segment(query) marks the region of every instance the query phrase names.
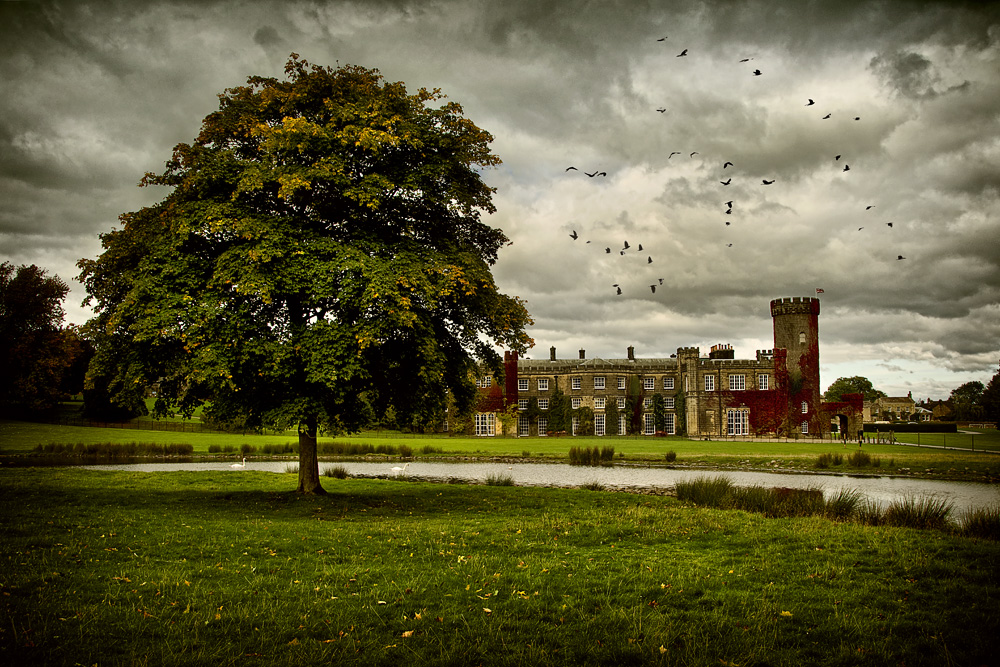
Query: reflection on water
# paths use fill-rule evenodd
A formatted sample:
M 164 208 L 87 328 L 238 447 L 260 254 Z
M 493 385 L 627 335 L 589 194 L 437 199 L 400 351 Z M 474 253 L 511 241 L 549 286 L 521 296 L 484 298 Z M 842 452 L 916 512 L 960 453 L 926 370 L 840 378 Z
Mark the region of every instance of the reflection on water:
M 901 477 L 872 477 L 824 474 L 791 474 L 744 471 L 715 471 L 621 465 L 606 467 L 585 467 L 544 463 L 444 462 L 411 462 L 404 473 L 407 478 L 434 481 L 459 481 L 483 484 L 489 477 L 510 476 L 516 485 L 574 487 L 596 481 L 609 489 L 670 493 L 678 482 L 705 476 L 725 475 L 738 486 L 753 486 L 803 488 L 819 488 L 828 496 L 843 490 L 857 490 L 867 497 L 884 504 L 896 499 L 913 496 L 926 497 L 953 503 L 955 513 L 1000 504 L 1000 486 L 979 483 L 916 479 Z M 298 468 L 293 460 L 267 461 L 250 459 L 244 469 L 233 469 L 230 461 L 111 463 L 84 466 L 93 469 L 154 472 L 187 471 L 227 471 L 237 474 L 253 470 L 281 473 Z M 320 463 L 320 470 L 334 466 L 343 466 L 352 477 L 391 478 L 399 475 L 392 470 L 399 462 L 340 461 Z

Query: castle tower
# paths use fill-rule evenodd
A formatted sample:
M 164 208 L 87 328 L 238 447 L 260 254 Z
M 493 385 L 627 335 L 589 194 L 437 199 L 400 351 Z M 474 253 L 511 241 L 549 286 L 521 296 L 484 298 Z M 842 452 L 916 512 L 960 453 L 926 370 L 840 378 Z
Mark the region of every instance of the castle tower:
M 820 404 L 818 317 L 820 310 L 820 299 L 809 297 L 792 297 L 771 300 L 770 307 L 773 322 L 774 348 L 786 350 L 785 364 L 788 375 L 786 388 L 789 393 L 789 413 L 792 421 L 809 422 L 809 432 L 817 434 L 826 431 L 819 414 Z M 806 409 L 802 411 L 802 403 L 806 403 Z

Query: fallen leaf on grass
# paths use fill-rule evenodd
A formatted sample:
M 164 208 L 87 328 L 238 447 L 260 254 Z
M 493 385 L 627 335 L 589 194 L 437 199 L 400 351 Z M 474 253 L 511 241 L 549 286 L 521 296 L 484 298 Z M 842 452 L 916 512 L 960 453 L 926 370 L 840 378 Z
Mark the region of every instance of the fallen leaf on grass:
M 414 632 L 415 631 L 411 630 L 409 631 L 405 631 L 402 633 L 402 637 L 405 638 L 411 637 L 414 633 Z
M 788 611 L 782 611 L 780 615 L 784 617 L 792 617 L 792 612 Z

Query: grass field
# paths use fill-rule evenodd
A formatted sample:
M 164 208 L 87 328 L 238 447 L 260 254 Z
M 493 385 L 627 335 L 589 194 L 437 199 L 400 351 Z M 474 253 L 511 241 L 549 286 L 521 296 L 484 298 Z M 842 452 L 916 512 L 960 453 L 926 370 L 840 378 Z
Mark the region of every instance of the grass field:
M 698 508 L 667 498 L 581 490 L 451 485 L 384 480 L 329 480 L 327 497 L 297 497 L 292 476 L 272 473 L 114 473 L 65 468 L 0 468 L 0 663 L 62 665 L 294 665 L 301 664 L 420 665 L 528 664 L 797 665 L 995 665 L 1000 634 L 1000 543 L 957 537 L 943 532 L 845 524 L 819 518 L 767 519 L 755 514 Z
M 676 437 L 583 437 L 513 438 L 425 437 L 387 433 L 365 433 L 347 437 L 320 437 L 320 445 L 372 445 L 386 450 L 379 458 L 398 457 L 399 447 L 405 446 L 417 457 L 527 458 L 534 460 L 568 460 L 571 447 L 614 448 L 616 461 L 666 464 L 671 451 L 676 457 L 670 465 L 699 468 L 814 471 L 912 475 L 984 482 L 1000 482 L 1000 434 L 993 430 L 977 433 L 975 451 L 867 443 L 860 448 L 878 464 L 856 469 L 845 463 L 849 454 L 859 450 L 857 443 L 840 444 L 809 441 L 755 442 L 693 440 Z M 294 447 L 297 439 L 291 435 L 245 435 L 210 432 L 180 432 L 50 425 L 0 419 L 0 456 L 32 456 L 36 449 L 56 444 L 112 445 L 138 442 L 162 444 L 191 444 L 194 455 L 208 455 L 211 447 L 231 450 L 218 455 L 236 458 L 243 447 L 250 448 L 250 456 L 261 456 L 266 447 Z M 821 455 L 841 455 L 845 462 L 832 467 L 819 465 Z

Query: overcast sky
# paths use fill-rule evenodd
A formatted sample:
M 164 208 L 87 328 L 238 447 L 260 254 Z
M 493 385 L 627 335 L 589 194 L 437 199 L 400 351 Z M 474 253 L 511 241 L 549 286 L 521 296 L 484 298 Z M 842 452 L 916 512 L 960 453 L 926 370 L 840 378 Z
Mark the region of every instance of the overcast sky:
M 1000 4 L 983 2 L 855 1 L 818 2 L 777 0 L 734 2 L 482 0 L 315 2 L 0 2 L 0 261 L 39 265 L 73 285 L 66 304 L 68 324 L 88 319 L 75 262 L 100 253 L 98 234 L 113 229 L 120 214 L 160 200 L 165 191 L 136 186 L 145 171 L 161 171 L 175 144 L 194 140 L 203 118 L 218 107 L 217 94 L 253 75 L 281 77 L 291 51 L 318 65 L 353 64 L 373 68 L 410 89 L 439 88 L 492 136 L 502 166 L 484 173 L 499 211 L 487 219 L 511 238 L 494 270 L 502 291 L 527 299 L 536 346 L 528 356 L 546 358 L 552 345 L 560 357 L 622 358 L 631 344 L 639 357 L 666 357 L 682 346 L 734 345 L 738 359 L 773 346 L 768 302 L 775 297 L 819 295 L 822 387 L 842 376 L 864 375 L 890 395 L 943 398 L 966 380 L 989 381 L 1000 359 Z

